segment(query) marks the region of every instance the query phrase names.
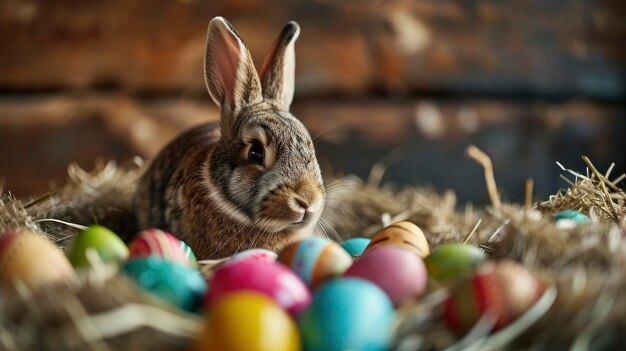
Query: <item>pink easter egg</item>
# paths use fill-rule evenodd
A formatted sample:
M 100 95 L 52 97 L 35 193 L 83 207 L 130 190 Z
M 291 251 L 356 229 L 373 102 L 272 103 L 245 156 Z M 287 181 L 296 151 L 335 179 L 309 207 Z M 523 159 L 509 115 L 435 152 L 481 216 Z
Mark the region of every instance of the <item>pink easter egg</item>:
M 406 302 L 413 301 L 424 292 L 427 284 L 427 273 L 425 265 L 420 257 L 416 255 L 412 252 L 401 248 L 393 247 L 381 247 L 377 249 L 369 251 L 362 256 L 345 272 L 344 276 L 349 277 L 356 277 L 368 280 L 374 283 L 387 293 L 396 307 Z
M 309 305 L 311 298 L 309 290 L 299 277 L 285 266 L 278 263 L 256 262 L 243 260 L 222 266 L 214 274 L 205 298 L 205 303 L 209 305 L 214 303 L 223 296 L 235 291 L 246 290 L 253 290 L 266 294 L 290 313 L 295 314 Z
M 268 263 L 272 263 L 276 262 L 278 255 L 274 252 L 266 249 L 257 248 L 251 249 L 240 252 L 232 256 L 228 263 L 232 263 L 242 261 L 264 262 Z
M 193 254 L 186 244 L 178 239 L 168 232 L 157 229 L 147 229 L 137 234 L 129 245 L 130 259 L 140 258 L 150 256 L 156 256 L 173 263 L 195 268 L 197 264 Z

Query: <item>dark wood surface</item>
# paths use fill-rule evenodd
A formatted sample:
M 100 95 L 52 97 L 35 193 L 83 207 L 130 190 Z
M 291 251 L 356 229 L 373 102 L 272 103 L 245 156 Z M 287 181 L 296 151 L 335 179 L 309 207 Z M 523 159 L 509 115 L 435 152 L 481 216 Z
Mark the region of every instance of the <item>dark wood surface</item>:
M 204 95 L 204 85 L 201 72 L 207 24 L 212 16 L 221 15 L 231 20 L 246 40 L 258 66 L 283 24 L 292 19 L 300 22 L 302 33 L 297 45 L 297 95 L 302 96 L 366 95 L 376 92 L 397 96 L 416 93 L 512 95 L 521 93 L 562 97 L 576 95 L 612 100 L 626 97 L 624 81 L 626 56 L 626 3 L 618 0 L 463 1 L 459 0 L 417 1 L 336 1 L 324 0 L 288 1 L 268 0 L 206 1 L 134 0 L 84 1 L 6 0 L 0 4 L 0 88 L 7 90 L 26 90 L 70 88 L 120 88 L 127 91 L 154 92 L 172 91 Z
M 604 170 L 612 161 L 617 163 L 616 173 L 623 172 L 626 164 L 626 123 L 623 106 L 573 100 L 552 102 L 475 99 L 330 100 L 310 99 L 296 102 L 292 110 L 308 127 L 316 143 L 320 162 L 327 174 L 356 174 L 366 179 L 375 163 L 386 164 L 386 173 L 381 181 L 402 184 L 431 184 L 442 190 L 451 188 L 457 192 L 460 200 L 488 201 L 481 168 L 465 156 L 465 147 L 475 143 L 492 157 L 498 182 L 505 198 L 518 201 L 522 199 L 525 179 L 531 177 L 535 179 L 537 196 L 548 196 L 565 184 L 558 177 L 560 172 L 555 163 L 559 161 L 569 167 L 585 171 L 580 155 L 588 155 Z M 67 164 L 75 162 L 88 169 L 92 167 L 97 156 L 122 162 L 138 155 L 148 159 L 179 132 L 195 124 L 219 118 L 217 110 L 209 99 L 161 99 L 139 100 L 120 94 L 96 94 L 76 96 L 62 95 L 0 98 L 0 149 L 0 175 L 5 178 L 5 189 L 20 195 L 29 195 L 45 191 L 52 181 L 63 184 Z
M 626 52 L 626 2 L 618 0 L 408 1 L 257 0 L 215 1 L 183 0 L 33 1 L 5 0 L 0 2 L 0 177 L 5 179 L 4 188 L 22 196 L 37 193 L 64 181 L 66 166 L 73 161 L 89 169 L 97 158 L 126 160 L 136 155 L 149 158 L 180 131 L 201 121 L 219 118 L 208 97 L 201 72 L 207 24 L 212 17 L 220 14 L 230 20 L 244 37 L 258 66 L 282 25 L 289 20 L 299 21 L 302 31 L 297 44 L 296 97 L 293 109 L 315 135 L 323 168 L 367 177 L 376 161 L 388 164 L 382 180 L 401 184 L 428 183 L 458 191 L 461 200 L 487 200 L 480 168 L 465 157 L 465 147 L 473 142 L 493 156 L 497 179 L 505 196 L 520 201 L 525 177 L 534 177 L 538 196 L 552 193 L 561 186 L 555 160 L 582 170 L 581 154 L 587 154 L 603 168 L 616 161 L 616 173 L 625 168 Z

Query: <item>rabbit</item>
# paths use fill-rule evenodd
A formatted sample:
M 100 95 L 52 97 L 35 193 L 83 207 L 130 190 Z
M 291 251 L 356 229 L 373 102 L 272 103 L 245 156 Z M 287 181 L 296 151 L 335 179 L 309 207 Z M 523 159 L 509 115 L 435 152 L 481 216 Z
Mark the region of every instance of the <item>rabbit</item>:
M 140 180 L 134 196 L 135 215 L 140 228 L 159 228 L 170 232 L 189 245 L 200 259 L 227 257 L 243 249 L 262 248 L 276 251 L 301 238 L 315 234 L 314 229 L 324 206 L 326 194 L 312 139 L 304 125 L 288 111 L 294 95 L 295 63 L 294 46 L 300 31 L 298 24 L 292 21 L 286 24 L 265 58 L 259 76 L 255 68 L 249 51 L 235 28 L 222 17 L 214 17 L 208 27 L 204 69 L 205 82 L 210 96 L 220 109 L 220 121 L 197 126 L 183 133 L 161 150 Z

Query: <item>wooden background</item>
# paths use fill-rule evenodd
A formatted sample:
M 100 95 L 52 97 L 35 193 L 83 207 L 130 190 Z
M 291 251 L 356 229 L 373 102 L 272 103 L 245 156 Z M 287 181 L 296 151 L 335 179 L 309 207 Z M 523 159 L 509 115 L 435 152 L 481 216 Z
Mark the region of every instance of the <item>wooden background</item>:
M 314 1 L 240 0 L 228 1 L 172 0 L 47 1 L 6 0 L 0 1 L 0 177 L 5 179 L 4 188 L 22 197 L 46 190 L 52 182 L 62 184 L 67 164 L 75 161 L 85 168 L 92 167 L 97 157 L 127 160 L 136 155 L 149 158 L 182 129 L 219 116 L 206 92 L 201 71 L 207 23 L 217 14 L 229 18 L 245 39 L 258 65 L 285 21 L 297 20 L 303 29 L 297 45 L 296 97 L 292 109 L 312 131 L 324 169 L 366 177 L 376 161 L 388 164 L 383 181 L 404 184 L 427 183 L 456 190 L 461 201 L 483 201 L 487 199 L 480 168 L 464 156 L 465 146 L 474 143 L 493 156 L 497 180 L 507 199 L 521 200 L 525 178 L 534 177 L 538 197 L 552 193 L 561 186 L 555 160 L 573 168 L 584 168 L 580 156 L 586 153 L 603 169 L 614 161 L 623 173 L 626 163 L 625 119 L 626 73 L 626 4 L 620 0 L 588 1 L 541 0 L 527 1 L 350 1 L 318 0 Z

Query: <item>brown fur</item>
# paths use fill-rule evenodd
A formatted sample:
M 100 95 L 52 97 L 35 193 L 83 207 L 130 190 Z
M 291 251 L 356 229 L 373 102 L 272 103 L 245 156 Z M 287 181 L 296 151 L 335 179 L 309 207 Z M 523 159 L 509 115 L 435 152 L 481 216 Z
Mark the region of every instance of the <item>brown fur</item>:
M 141 180 L 135 198 L 138 222 L 141 228 L 157 227 L 171 232 L 189 245 L 200 259 L 224 257 L 243 249 L 261 247 L 277 251 L 300 237 L 311 234 L 324 205 L 325 193 L 311 138 L 305 128 L 288 110 L 293 94 L 293 45 L 300 30 L 295 22 L 288 23 L 274 44 L 264 64 L 264 72 L 261 83 L 244 43 L 232 26 L 222 18 L 215 18 L 209 26 L 205 70 L 208 89 L 213 99 L 222 109 L 220 124 L 207 124 L 191 129 L 169 144 L 157 157 Z M 261 165 L 248 159 L 248 152 L 255 143 L 260 144 L 266 156 Z

